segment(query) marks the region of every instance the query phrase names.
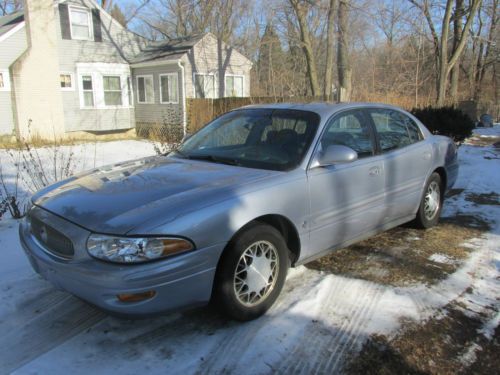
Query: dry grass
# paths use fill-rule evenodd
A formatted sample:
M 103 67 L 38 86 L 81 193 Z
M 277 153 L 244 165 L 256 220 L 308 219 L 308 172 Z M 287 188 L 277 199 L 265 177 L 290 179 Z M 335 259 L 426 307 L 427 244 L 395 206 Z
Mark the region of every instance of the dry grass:
M 337 251 L 307 265 L 307 267 L 314 269 L 396 286 L 400 286 L 418 282 L 428 284 L 436 283 L 455 271 L 469 254 L 470 249 L 463 245 L 469 240 L 480 236 L 484 230 L 489 229 L 489 224 L 477 218 L 464 215 L 445 219 L 436 227 L 429 230 L 419 230 L 406 227 L 399 227 L 378 235 L 370 239 Z M 444 263 L 428 259 L 434 254 L 439 254 L 441 258 L 447 261 Z
M 496 148 L 500 141 L 500 137 L 496 136 L 490 136 L 486 137 L 484 136 L 474 135 L 466 140 L 468 145 L 479 146 L 484 147 L 482 146 L 487 146 L 494 145 Z
M 347 368 L 347 373 L 351 375 L 372 374 L 437 374 L 441 375 L 468 374 L 492 374 L 497 372 L 500 367 L 500 331 L 498 327 L 492 340 L 487 340 L 479 331 L 483 324 L 479 319 L 466 315 L 459 306 L 446 306 L 440 314 L 429 319 L 422 325 L 415 323 L 407 323 L 401 334 L 390 340 L 383 336 L 372 336 L 364 345 L 358 356 L 351 361 Z M 477 357 L 471 356 L 472 363 L 464 362 L 464 356 L 469 348 L 478 345 Z
M 75 132 L 71 134 L 71 137 L 52 139 L 52 140 L 45 139 L 35 136 L 30 137 L 29 141 L 19 141 L 13 136 L 0 136 L 0 149 L 24 149 L 27 142 L 30 147 L 39 148 L 43 147 L 66 146 L 72 146 L 87 143 L 110 142 L 122 140 L 138 140 L 134 129 L 133 131 L 125 132 L 109 132 L 105 134 L 96 134 L 89 132 Z

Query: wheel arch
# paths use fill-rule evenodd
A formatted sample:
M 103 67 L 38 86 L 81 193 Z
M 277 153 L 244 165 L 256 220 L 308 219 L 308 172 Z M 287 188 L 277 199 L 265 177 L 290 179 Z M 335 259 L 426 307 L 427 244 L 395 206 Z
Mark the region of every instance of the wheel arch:
M 300 257 L 301 243 L 300 238 L 296 227 L 289 219 L 282 215 L 278 214 L 266 214 L 253 219 L 244 225 L 236 232 L 235 232 L 226 246 L 226 248 L 231 244 L 233 239 L 241 233 L 253 225 L 260 223 L 262 224 L 266 224 L 276 229 L 282 235 L 289 250 L 291 259 L 290 260 L 293 266 Z M 224 249 L 223 254 L 226 249 Z
M 436 168 L 433 172 L 433 173 L 437 173 L 440 177 L 442 182 L 441 186 L 443 191 L 441 195 L 442 197 L 441 199 L 445 198 L 444 197 L 444 193 L 446 192 L 447 186 L 447 175 L 446 170 L 443 166 Z

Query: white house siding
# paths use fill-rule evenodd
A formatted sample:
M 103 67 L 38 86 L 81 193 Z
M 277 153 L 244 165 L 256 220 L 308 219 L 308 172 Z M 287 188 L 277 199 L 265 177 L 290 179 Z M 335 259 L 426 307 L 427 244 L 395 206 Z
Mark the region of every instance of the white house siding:
M 12 109 L 11 102 L 11 91 L 0 91 L 0 136 L 13 134 L 14 128 L 14 122 Z
M 9 69 L 11 65 L 27 48 L 27 41 L 25 28 L 20 24 L 17 30 L 7 36 L 7 34 L 3 35 L 4 39 L 0 42 L 0 72 L 4 73 L 4 77 L 6 88 L 2 89 L 0 87 L 0 135 L 8 135 L 13 134 L 15 124 L 12 103 L 12 95 L 10 81 L 10 74 Z
M 195 98 L 195 88 L 193 82 L 194 73 L 211 74 L 215 74 L 215 91 L 218 97 L 224 97 L 225 74 L 244 76 L 243 91 L 243 96 L 250 96 L 250 70 L 252 66 L 250 61 L 244 56 L 233 48 L 224 43 L 219 47 L 217 39 L 211 34 L 207 34 L 204 38 L 199 41 L 181 60 L 185 66 L 186 84 L 186 96 L 189 98 Z
M 103 132 L 121 129 L 129 129 L 135 127 L 134 112 L 133 107 L 126 106 L 122 108 L 104 109 L 80 109 L 80 84 L 77 73 L 77 64 L 86 63 L 113 64 L 127 64 L 127 60 L 139 52 L 140 47 L 144 40 L 132 33 L 125 30 L 105 12 L 101 11 L 100 14 L 102 26 L 102 42 L 96 42 L 92 40 L 72 40 L 62 38 L 60 22 L 57 22 L 58 49 L 60 72 L 73 73 L 75 90 L 71 91 L 62 91 L 66 131 L 90 131 Z M 92 9 L 96 7 L 92 2 L 84 0 L 67 0 L 66 4 Z M 58 18 L 60 17 L 58 7 L 54 7 Z
M 30 41 L 30 48 L 11 66 L 13 94 L 15 98 L 15 113 L 19 134 L 24 137 L 37 136 L 48 139 L 53 139 L 54 135 L 59 136 L 64 135 L 64 120 L 59 78 L 57 73 L 58 67 L 57 51 L 54 47 L 57 43 L 54 8 L 54 2 L 50 0 L 25 1 L 25 16 L 27 35 Z
M 182 107 L 183 99 L 181 86 L 183 82 L 180 69 L 176 62 L 158 66 L 137 68 L 133 68 L 135 108 L 135 116 L 137 124 L 155 124 L 182 125 Z M 165 103 L 160 103 L 160 75 L 168 73 L 178 73 L 178 97 L 179 99 L 177 104 Z M 143 75 L 153 75 L 154 97 L 154 103 L 150 104 L 144 104 L 138 103 L 137 84 L 137 77 Z

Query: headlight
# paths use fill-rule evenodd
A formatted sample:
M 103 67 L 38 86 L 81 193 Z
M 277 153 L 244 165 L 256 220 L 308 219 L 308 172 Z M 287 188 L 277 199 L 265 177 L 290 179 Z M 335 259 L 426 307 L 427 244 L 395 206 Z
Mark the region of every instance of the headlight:
M 136 238 L 116 237 L 93 234 L 87 239 L 87 249 L 90 255 L 103 260 L 120 263 L 139 263 L 162 258 L 190 251 L 194 248 L 193 244 L 187 240 L 179 238 Z

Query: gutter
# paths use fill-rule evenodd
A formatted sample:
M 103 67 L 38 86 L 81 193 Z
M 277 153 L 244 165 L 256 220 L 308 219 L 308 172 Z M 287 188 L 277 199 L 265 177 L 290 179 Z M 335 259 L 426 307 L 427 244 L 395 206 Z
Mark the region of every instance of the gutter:
M 186 107 L 185 86 L 185 72 L 184 67 L 179 59 L 178 61 L 177 59 L 178 66 L 179 66 L 181 70 L 182 86 L 181 84 L 182 96 L 182 109 L 183 117 L 182 121 L 183 123 L 183 135 L 186 136 L 187 134 L 187 124 L 186 118 L 187 116 L 186 111 Z

